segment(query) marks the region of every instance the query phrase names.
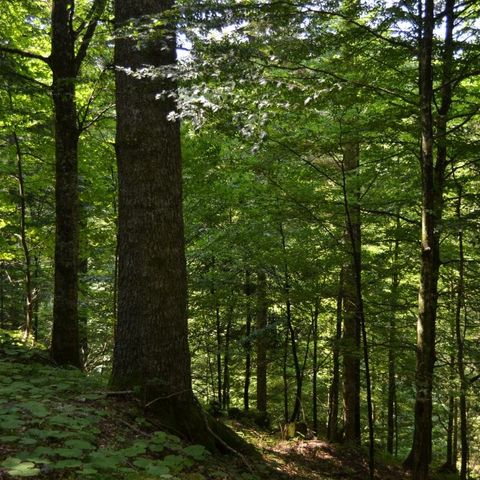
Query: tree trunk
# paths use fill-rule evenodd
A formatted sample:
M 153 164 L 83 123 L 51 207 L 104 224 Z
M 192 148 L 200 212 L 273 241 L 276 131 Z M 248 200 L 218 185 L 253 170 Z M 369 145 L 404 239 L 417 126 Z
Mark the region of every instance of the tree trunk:
M 340 389 L 340 344 L 342 333 L 342 320 L 343 298 L 343 269 L 342 267 L 339 277 L 339 282 L 336 306 L 336 330 L 332 350 L 333 355 L 332 376 L 329 392 L 329 405 L 328 416 L 327 437 L 330 442 L 340 442 L 340 433 L 338 427 L 339 395 Z
M 251 338 L 252 319 L 251 302 L 252 288 L 250 280 L 250 274 L 248 269 L 245 274 L 245 286 L 246 308 L 246 329 L 245 352 L 245 371 L 244 392 L 243 396 L 244 404 L 244 410 L 249 411 L 249 392 L 251 377 Z
M 441 103 L 437 120 L 437 159 L 434 163 L 434 127 L 432 110 L 433 100 L 433 76 L 432 59 L 434 23 L 434 0 L 426 0 L 422 14 L 422 35 L 420 40 L 419 63 L 419 81 L 421 140 L 422 210 L 421 261 L 421 273 L 419 295 L 419 311 L 417 323 L 417 350 L 415 419 L 413 443 L 411 453 L 404 463 L 408 467 L 412 468 L 413 480 L 427 480 L 432 453 L 432 397 L 433 373 L 436 356 L 435 352 L 436 320 L 438 297 L 438 284 L 440 264 L 440 225 L 443 207 L 443 195 L 447 157 L 447 116 L 450 110 L 452 93 L 451 73 L 453 53 L 454 0 L 446 0 L 446 13 L 445 44 L 443 60 L 443 76 L 441 90 Z
M 351 279 L 344 284 L 344 303 L 351 302 L 351 316 L 349 328 L 351 334 L 350 341 L 354 340 L 356 349 L 360 355 L 360 336 L 362 340 L 366 390 L 369 434 L 369 478 L 373 480 L 375 467 L 374 458 L 374 419 L 369 360 L 366 326 L 363 303 L 362 288 L 361 232 L 360 215 L 360 188 L 355 189 L 355 199 L 353 205 L 349 200 L 349 191 L 345 170 L 356 170 L 358 176 L 359 158 L 359 141 L 344 144 L 344 155 L 342 165 L 343 191 L 346 220 L 346 227 L 351 250 Z M 354 445 L 359 445 L 361 440 L 360 431 L 360 359 L 351 358 L 349 367 L 351 371 L 346 376 L 344 367 L 344 380 L 350 378 L 356 382 L 355 390 L 347 388 L 350 398 L 350 410 L 354 407 L 358 409 L 358 419 L 351 418 L 350 421 L 355 420 L 355 425 L 349 425 L 350 432 L 345 434 L 345 441 Z M 346 329 L 347 321 L 347 314 L 345 314 L 344 324 Z M 358 397 L 354 399 L 354 393 Z M 347 425 L 344 430 L 347 432 Z
M 25 310 L 25 320 L 24 339 L 28 340 L 33 326 L 34 294 L 32 282 L 31 259 L 30 251 L 27 239 L 27 232 L 26 225 L 27 219 L 26 210 L 26 198 L 23 169 L 23 156 L 18 137 L 15 130 L 13 136 L 16 151 L 17 169 L 17 178 L 19 190 L 20 230 L 20 239 L 24 256 L 25 292 L 26 299 Z M 11 96 L 9 101 L 12 103 Z
M 289 343 L 289 339 L 290 333 L 288 328 L 285 324 L 285 334 L 283 350 L 282 378 L 283 382 L 283 392 L 284 414 L 284 420 L 287 424 L 289 420 L 289 387 L 287 367 L 288 359 Z
M 4 301 L 5 303 L 4 282 L 4 266 L 3 261 L 0 265 L 0 328 L 3 329 L 5 328 L 5 308 Z
M 216 333 L 216 358 L 217 380 L 217 398 L 220 409 L 222 406 L 223 399 L 222 390 L 222 360 L 221 356 L 222 348 L 221 325 L 220 307 L 216 302 L 215 309 Z
M 462 325 L 462 312 L 465 312 L 465 283 L 464 279 L 465 275 L 465 260 L 463 238 L 463 230 L 461 226 L 458 233 L 459 253 L 459 275 L 458 280 L 455 325 L 457 348 L 457 364 L 460 383 L 459 409 L 460 411 L 460 430 L 461 452 L 461 462 L 459 480 L 466 480 L 468 473 L 469 446 L 468 437 L 467 408 L 467 401 L 466 397 L 468 385 L 465 377 L 464 360 L 464 342 L 466 326 L 466 317 Z M 462 216 L 461 212 L 463 191 L 461 185 L 457 183 L 458 199 L 456 210 L 458 223 L 462 222 Z
M 313 426 L 313 430 L 316 436 L 318 433 L 318 404 L 317 393 L 318 359 L 318 325 L 319 305 L 318 298 L 315 302 L 315 305 L 313 315 L 313 348 L 312 371 L 312 410 Z
M 75 94 L 76 63 L 75 58 L 75 34 L 72 23 L 74 7 L 73 0 L 54 0 L 52 12 L 52 40 L 51 65 L 53 76 L 52 90 L 55 116 L 55 148 L 56 166 L 55 189 L 56 215 L 54 299 L 51 355 L 54 361 L 62 365 L 68 364 L 78 367 L 82 366 L 79 343 L 78 320 L 78 190 L 77 149 L 79 134 L 77 126 Z
M 126 0 L 115 0 L 116 39 L 115 44 L 117 126 L 116 144 L 119 182 L 119 277 L 118 320 L 111 383 L 114 388 L 138 390 L 145 408 L 156 415 L 166 428 L 181 434 L 191 441 L 202 443 L 212 450 L 225 450 L 225 443 L 240 448 L 246 446 L 232 432 L 206 415 L 195 400 L 192 389 L 187 324 L 187 285 L 182 208 L 182 184 L 179 121 L 169 119 L 170 113 L 176 111 L 175 101 L 171 94 L 176 94 L 176 82 L 166 75 L 161 67 L 174 65 L 176 61 L 175 28 L 171 20 L 159 21 L 174 5 L 172 0 L 144 0 L 137 2 Z M 145 71 L 145 65 L 158 70 L 155 75 L 131 75 L 131 71 Z M 139 34 L 134 37 L 126 33 L 132 20 Z M 159 97 L 159 92 L 168 92 Z
M 348 207 L 350 220 L 346 219 L 346 227 L 345 242 L 348 247 L 349 257 L 344 267 L 343 298 L 344 317 L 342 346 L 343 350 L 343 388 L 344 410 L 344 439 L 347 444 L 359 446 L 361 441 L 360 420 L 360 335 L 359 300 L 357 294 L 355 274 L 355 261 L 354 256 L 356 251 L 360 252 L 360 230 L 359 205 Z M 343 166 L 345 172 L 357 171 L 359 159 L 358 142 L 353 142 L 344 145 Z
M 295 372 L 296 389 L 295 396 L 294 407 L 290 416 L 290 422 L 295 422 L 299 420 L 301 407 L 302 389 L 303 380 L 298 355 L 298 350 L 297 346 L 296 333 L 292 322 L 291 305 L 289 293 L 290 288 L 289 283 L 286 283 L 285 288 L 287 297 L 286 306 L 286 321 L 290 336 L 291 346 Z
M 286 312 L 286 326 L 289 333 L 295 372 L 296 389 L 294 407 L 289 419 L 290 422 L 294 422 L 298 421 L 301 407 L 302 385 L 303 382 L 298 353 L 296 334 L 292 321 L 290 289 L 291 288 L 287 257 L 286 239 L 282 223 L 280 223 L 279 230 L 281 236 L 282 248 L 284 256 L 284 288 Z
M 451 354 L 450 359 L 451 382 L 448 403 L 448 413 L 447 436 L 446 460 L 440 469 L 441 472 L 449 473 L 453 473 L 457 471 L 456 465 L 457 459 L 454 453 L 454 430 L 456 407 L 456 401 L 455 396 L 452 390 L 453 389 L 454 375 L 451 374 L 455 372 L 455 358 Z
M 221 355 L 222 351 L 222 330 L 220 308 L 217 296 L 216 295 L 216 288 L 213 280 L 210 291 L 215 308 L 215 336 L 216 346 L 215 350 L 216 366 L 216 389 L 217 395 L 218 409 L 222 409 L 222 402 L 223 398 L 222 393 L 222 359 Z M 212 270 L 215 266 L 215 260 L 213 257 L 212 264 Z
M 223 394 L 222 396 L 223 404 L 222 406 L 225 411 L 229 411 L 230 403 L 230 349 L 231 331 L 233 319 L 233 307 L 229 305 L 229 309 L 227 317 L 227 323 L 225 335 L 224 365 L 223 388 Z
M 398 274 L 399 266 L 398 262 L 399 252 L 399 236 L 400 220 L 397 216 L 393 258 L 393 267 L 391 293 L 392 304 L 389 327 L 388 374 L 388 389 L 387 412 L 387 452 L 392 455 L 394 452 L 394 445 L 397 407 L 396 392 L 396 363 L 395 359 L 397 347 L 396 346 L 396 318 L 398 303 L 399 275 Z
M 256 407 L 259 412 L 267 413 L 267 338 L 266 334 L 268 311 L 266 294 L 266 275 L 264 271 L 259 269 L 257 273 L 258 282 L 257 287 L 256 324 L 256 356 L 257 360 L 256 371 Z
M 37 343 L 39 336 L 39 315 L 40 293 L 39 284 L 40 268 L 39 258 L 36 254 L 34 257 L 34 266 L 35 264 L 34 273 L 34 284 L 36 285 L 34 295 L 34 302 L 33 309 L 34 321 L 33 326 L 34 338 L 34 342 Z

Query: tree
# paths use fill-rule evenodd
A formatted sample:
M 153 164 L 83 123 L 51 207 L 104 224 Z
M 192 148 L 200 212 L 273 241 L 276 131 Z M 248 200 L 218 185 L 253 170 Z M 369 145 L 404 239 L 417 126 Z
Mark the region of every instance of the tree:
M 116 41 L 115 45 L 117 126 L 116 143 L 119 185 L 118 252 L 119 261 L 118 298 L 118 312 L 111 384 L 118 389 L 138 389 L 144 407 L 155 412 L 165 427 L 185 435 L 188 439 L 205 444 L 212 450 L 225 448 L 225 439 L 232 443 L 241 444 L 232 433 L 206 416 L 195 399 L 192 389 L 187 324 L 187 286 L 182 205 L 180 126 L 178 119 L 171 118 L 176 110 L 175 99 L 176 83 L 168 72 L 176 63 L 175 22 L 172 15 L 173 0 L 147 0 L 138 4 L 127 0 L 115 0 Z
M 448 162 L 447 147 L 447 124 L 452 102 L 452 85 L 453 37 L 455 0 L 447 0 L 445 7 L 445 42 L 442 61 L 443 68 L 440 93 L 441 100 L 438 110 L 436 132 L 433 115 L 434 97 L 433 46 L 435 22 L 434 0 L 426 0 L 424 5 L 420 1 L 421 23 L 419 46 L 419 96 L 421 135 L 421 148 L 420 155 L 422 187 L 421 273 L 419 295 L 419 311 L 417 325 L 417 349 L 415 423 L 411 460 L 413 476 L 414 480 L 427 480 L 432 454 L 432 400 L 433 374 L 436 357 L 435 351 L 439 272 L 441 263 L 440 258 L 440 225 L 443 211 L 445 179 L 445 173 Z M 437 143 L 435 160 L 435 142 Z
M 53 100 L 55 123 L 55 158 L 56 162 L 55 187 L 56 222 L 55 249 L 55 282 L 51 354 L 54 361 L 61 365 L 83 366 L 80 352 L 78 326 L 78 245 L 79 241 L 78 224 L 78 143 L 81 130 L 78 125 L 75 86 L 81 67 L 106 4 L 106 0 L 94 0 L 83 22 L 78 18 L 79 26 L 75 30 L 75 0 L 53 0 L 51 15 L 51 52 L 49 56 L 8 46 L 0 48 L 5 53 L 47 64 L 52 74 L 51 92 Z

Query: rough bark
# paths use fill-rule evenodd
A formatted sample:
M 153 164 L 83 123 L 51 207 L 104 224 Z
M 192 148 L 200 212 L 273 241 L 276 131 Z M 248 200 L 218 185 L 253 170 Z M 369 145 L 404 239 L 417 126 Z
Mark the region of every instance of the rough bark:
M 266 283 L 266 273 L 260 268 L 257 273 L 256 310 L 256 358 L 257 362 L 256 367 L 256 407 L 259 412 L 267 413 L 267 342 L 266 333 L 268 314 Z
M 126 0 L 115 0 L 116 39 L 115 44 L 117 123 L 116 145 L 119 181 L 119 278 L 118 317 L 111 383 L 115 388 L 137 390 L 144 407 L 159 419 L 163 427 L 180 434 L 191 441 L 202 443 L 212 450 L 225 450 L 225 443 L 241 448 L 245 445 L 230 431 L 207 416 L 195 400 L 192 389 L 187 324 L 187 286 L 182 208 L 182 192 L 180 134 L 179 121 L 168 119 L 169 113 L 176 110 L 174 99 L 169 95 L 158 97 L 159 91 L 176 92 L 175 82 L 161 71 L 162 67 L 176 64 L 175 29 L 171 21 L 150 23 L 173 7 L 173 0 L 144 0 L 133 2 Z M 136 38 L 125 32 L 131 19 L 144 24 Z M 139 71 L 146 66 L 159 69 L 156 75 L 131 75 L 128 71 Z
M 77 152 L 79 133 L 77 127 L 75 95 L 75 80 L 77 73 L 75 54 L 75 34 L 72 23 L 74 4 L 73 0 L 54 0 L 52 11 L 52 47 L 50 63 L 53 75 L 52 91 L 55 115 L 55 153 L 56 163 L 55 186 L 56 222 L 55 245 L 55 269 L 53 323 L 51 353 L 54 361 L 62 365 L 69 364 L 78 367 L 82 366 L 79 343 L 78 322 L 78 190 Z

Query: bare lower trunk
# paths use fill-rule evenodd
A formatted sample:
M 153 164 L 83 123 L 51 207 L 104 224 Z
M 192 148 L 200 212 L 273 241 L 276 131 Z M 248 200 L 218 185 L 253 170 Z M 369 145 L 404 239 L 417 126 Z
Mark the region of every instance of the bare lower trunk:
M 289 329 L 285 326 L 284 332 L 285 338 L 284 337 L 283 354 L 282 374 L 283 386 L 283 393 L 284 421 L 286 424 L 289 420 L 289 387 L 287 367 L 288 362 L 289 342 Z
M 217 303 L 215 309 L 216 331 L 216 357 L 217 379 L 217 399 L 219 404 L 219 408 L 221 408 L 223 401 L 223 394 L 222 371 L 222 359 L 221 355 L 222 349 L 222 342 L 221 323 L 220 308 Z
M 465 378 L 464 355 L 464 344 L 466 325 L 466 318 L 462 319 L 462 313 L 465 314 L 465 283 L 464 279 L 465 275 L 465 260 L 463 238 L 463 231 L 461 227 L 458 232 L 459 254 L 459 274 L 457 290 L 456 315 L 455 327 L 457 346 L 457 364 L 460 383 L 459 408 L 460 416 L 461 462 L 459 480 L 466 480 L 468 473 L 469 444 L 468 437 L 467 408 L 467 393 L 468 383 Z M 462 217 L 461 211 L 462 207 L 462 197 L 463 193 L 461 185 L 457 185 L 458 196 L 457 209 L 457 218 L 460 224 Z
M 394 444 L 397 408 L 396 389 L 396 323 L 396 318 L 398 303 L 399 275 L 398 274 L 399 241 L 398 237 L 400 225 L 400 220 L 398 216 L 397 220 L 393 258 L 393 268 L 391 292 L 392 302 L 392 307 L 390 316 L 389 329 L 388 372 L 388 390 L 387 413 L 387 453 L 394 454 Z
M 341 440 L 341 437 L 338 426 L 339 399 L 340 389 L 340 345 L 342 333 L 342 321 L 343 299 L 343 267 L 340 273 L 336 310 L 336 330 L 332 348 L 333 354 L 332 377 L 329 392 L 329 407 L 328 416 L 327 437 L 330 442 L 337 442 Z
M 344 412 L 344 439 L 346 443 L 357 446 L 361 444 L 360 418 L 360 361 L 361 357 L 360 344 L 361 329 L 360 322 L 360 306 L 356 287 L 355 252 L 360 250 L 360 222 L 358 205 L 349 207 L 346 203 L 345 207 L 347 212 L 345 242 L 348 248 L 349 256 L 344 267 L 343 298 L 344 317 L 342 346 L 343 354 L 343 390 Z M 344 145 L 343 163 L 345 172 L 356 172 L 359 160 L 358 141 Z M 345 180 L 344 194 L 346 198 L 351 194 L 347 189 Z
M 250 275 L 247 269 L 245 276 L 245 285 L 246 307 L 246 327 L 245 334 L 246 338 L 245 343 L 245 375 L 243 399 L 244 403 L 244 410 L 249 411 L 249 393 L 251 378 L 251 339 L 252 317 L 251 302 L 252 288 L 250 280 Z
M 266 294 L 266 275 L 264 271 L 260 269 L 257 274 L 258 283 L 257 288 L 256 324 L 255 328 L 256 332 L 256 357 L 257 361 L 256 372 L 256 407 L 259 412 L 267 413 L 267 342 L 266 333 L 268 312 Z
M 52 91 L 55 115 L 55 154 L 56 160 L 55 193 L 56 216 L 55 255 L 55 269 L 53 323 L 51 353 L 54 361 L 62 365 L 67 364 L 82 367 L 79 342 L 78 321 L 78 189 L 77 150 L 79 134 L 77 124 L 75 97 L 75 79 L 77 74 L 75 56 L 75 34 L 71 20 L 73 13 L 73 2 L 66 0 L 54 0 L 52 12 L 52 45 L 51 64 L 53 75 Z
M 27 218 L 26 198 L 23 169 L 23 155 L 18 136 L 15 130 L 13 136 L 16 151 L 17 167 L 17 177 L 19 192 L 20 228 L 20 237 L 24 258 L 25 290 L 26 301 L 25 308 L 25 319 L 24 338 L 27 340 L 30 336 L 33 324 L 34 308 L 34 296 L 32 278 L 31 258 L 27 235 L 27 226 L 26 228 Z
M 318 410 L 317 387 L 318 365 L 318 320 L 319 310 L 318 299 L 316 299 L 313 315 L 313 348 L 312 371 L 312 406 L 313 430 L 316 435 L 318 434 Z
M 0 265 L 0 328 L 4 329 L 5 327 L 5 307 L 4 303 L 5 301 L 4 294 L 5 296 L 4 289 L 4 266 L 3 261 Z
M 223 378 L 223 392 L 222 397 L 223 402 L 222 406 L 224 410 L 228 410 L 230 406 L 230 348 L 231 332 L 233 317 L 233 307 L 230 305 L 227 317 L 227 323 L 225 335 L 225 340 L 224 359 L 223 363 L 224 367 Z

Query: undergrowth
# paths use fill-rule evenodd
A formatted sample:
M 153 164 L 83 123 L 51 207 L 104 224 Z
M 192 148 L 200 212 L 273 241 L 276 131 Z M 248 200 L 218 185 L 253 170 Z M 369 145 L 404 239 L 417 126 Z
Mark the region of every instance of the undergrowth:
M 107 396 L 104 378 L 93 375 L 87 376 L 78 370 L 56 368 L 49 364 L 48 355 L 40 350 L 25 347 L 19 339 L 5 332 L 0 332 L 0 478 L 10 478 L 33 477 L 55 479 L 126 479 L 130 480 L 169 479 L 181 479 L 200 480 L 206 478 L 201 472 L 202 465 L 208 460 L 209 454 L 202 445 L 186 445 L 176 436 L 154 429 L 150 423 L 141 416 L 141 410 L 132 402 L 119 402 Z M 238 478 L 249 479 L 252 475 L 238 472 Z

